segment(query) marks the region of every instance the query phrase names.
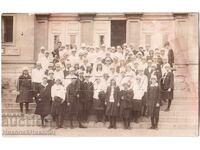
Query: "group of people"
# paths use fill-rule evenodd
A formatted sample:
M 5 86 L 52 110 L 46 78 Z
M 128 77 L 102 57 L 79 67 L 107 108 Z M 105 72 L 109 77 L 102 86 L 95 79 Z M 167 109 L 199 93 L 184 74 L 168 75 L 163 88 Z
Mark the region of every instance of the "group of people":
M 103 45 L 96 47 L 87 46 L 83 43 L 79 49 L 70 45 L 62 46 L 62 42 L 58 42 L 56 48 L 52 52 L 48 51 L 41 47 L 35 67 L 29 75 L 29 68 L 24 67 L 22 73 L 19 78 L 17 88 L 19 92 L 16 100 L 20 105 L 20 109 L 23 114 L 23 106 L 25 103 L 25 112 L 28 113 L 29 107 L 29 103 L 36 102 L 36 108 L 35 113 L 41 116 L 42 127 L 46 121 L 45 117 L 50 114 L 56 123 L 56 128 L 61 128 L 66 118 L 70 120 L 70 128 L 74 128 L 74 121 L 78 121 L 80 128 L 86 128 L 83 123 L 88 121 L 89 115 L 96 115 L 96 122 L 103 122 L 110 121 L 109 128 L 117 128 L 116 121 L 122 121 L 125 129 L 131 129 L 130 125 L 131 121 L 138 123 L 140 116 L 146 116 L 151 118 L 151 129 L 158 129 L 160 107 L 164 101 L 168 103 L 166 111 L 170 111 L 171 102 L 173 98 L 174 80 L 173 70 L 174 62 L 174 54 L 169 42 L 165 42 L 163 49 L 151 49 L 148 45 L 144 48 L 141 46 L 137 49 L 130 45 L 124 44 L 122 46 L 110 47 Z

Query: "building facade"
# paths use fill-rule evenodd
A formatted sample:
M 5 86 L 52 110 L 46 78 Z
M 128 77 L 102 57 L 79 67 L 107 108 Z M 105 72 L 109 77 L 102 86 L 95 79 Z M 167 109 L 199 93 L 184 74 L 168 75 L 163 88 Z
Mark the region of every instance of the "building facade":
M 198 79 L 196 75 L 192 75 L 198 73 L 198 13 L 67 13 L 25 14 L 18 13 L 14 14 L 2 14 L 2 75 L 4 84 L 10 88 L 15 86 L 9 86 L 15 84 L 17 76 L 20 74 L 22 66 L 26 66 L 33 67 L 37 59 L 37 55 L 40 51 L 40 47 L 43 46 L 49 51 L 53 51 L 54 48 L 57 41 L 61 41 L 63 45 L 70 44 L 80 46 L 82 42 L 92 46 L 99 46 L 104 43 L 107 46 L 114 46 L 121 45 L 124 43 L 131 45 L 137 49 L 141 44 L 144 48 L 147 45 L 154 49 L 163 47 L 163 43 L 169 41 L 175 53 L 175 63 L 180 73 L 176 76 L 186 76 L 187 72 L 191 72 L 192 79 L 190 78 L 189 84 L 195 88 L 197 88 Z

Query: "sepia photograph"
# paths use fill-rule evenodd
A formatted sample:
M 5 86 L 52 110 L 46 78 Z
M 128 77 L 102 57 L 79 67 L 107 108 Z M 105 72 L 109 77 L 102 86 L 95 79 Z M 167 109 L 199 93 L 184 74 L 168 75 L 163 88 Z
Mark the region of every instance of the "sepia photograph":
M 168 137 L 187 136 L 194 137 L 199 136 L 199 102 L 198 98 L 199 28 L 199 12 L 95 12 L 47 13 L 1 13 L 1 63 L 2 67 L 1 74 L 1 95 L 2 136 L 11 137 L 56 136 L 73 137 L 146 137 L 163 136 Z

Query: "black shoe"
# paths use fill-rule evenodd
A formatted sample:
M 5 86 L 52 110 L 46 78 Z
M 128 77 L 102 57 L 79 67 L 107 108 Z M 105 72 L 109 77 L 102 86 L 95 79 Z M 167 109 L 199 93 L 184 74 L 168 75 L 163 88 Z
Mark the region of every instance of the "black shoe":
M 170 111 L 170 110 L 171 109 L 167 108 L 163 111 L 167 112 Z
M 109 129 L 113 128 L 110 124 L 108 128 Z
M 113 129 L 117 129 L 117 127 L 115 126 L 113 126 Z
M 80 123 L 79 128 L 88 128 L 86 127 L 81 124 Z
M 156 127 L 152 126 L 148 129 L 156 129 L 154 128 Z
M 48 122 L 48 120 L 46 119 L 43 120 L 46 122 Z
M 130 130 L 133 128 L 129 126 L 127 129 Z

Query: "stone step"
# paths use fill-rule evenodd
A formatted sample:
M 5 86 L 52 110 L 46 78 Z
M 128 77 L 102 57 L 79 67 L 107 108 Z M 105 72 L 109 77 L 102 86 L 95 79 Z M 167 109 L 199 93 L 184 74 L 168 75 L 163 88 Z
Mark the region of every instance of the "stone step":
M 24 121 L 20 116 L 19 118 L 14 120 L 10 120 L 10 122 L 4 118 L 3 119 L 2 123 L 3 127 L 16 126 L 24 126 L 28 127 L 41 126 L 41 121 L 39 118 L 31 119 L 30 118 L 28 119 L 25 118 Z M 176 123 L 161 122 L 160 120 L 159 124 L 159 128 L 166 129 L 188 129 L 197 128 L 197 124 L 195 123 L 188 123 L 188 124 L 184 122 L 185 123 L 180 123 L 174 122 Z M 104 123 L 100 123 L 102 122 L 97 123 L 94 121 L 89 121 L 89 123 L 87 123 L 83 124 L 89 128 L 106 128 L 110 125 L 109 124 L 108 122 Z M 136 123 L 132 122 L 131 125 L 132 128 L 135 129 L 146 129 L 150 127 L 150 121 L 146 121 L 148 122 L 142 122 Z M 47 127 L 55 127 L 55 122 L 53 122 L 50 118 L 48 123 L 46 123 Z M 120 121 L 118 121 L 117 124 L 117 128 L 123 128 L 123 123 Z M 64 125 L 64 127 L 69 127 L 69 121 L 67 120 L 65 120 Z M 74 124 L 75 127 L 78 127 L 78 123 L 76 121 Z M 20 123 L 19 125 L 19 120 L 21 121 Z

